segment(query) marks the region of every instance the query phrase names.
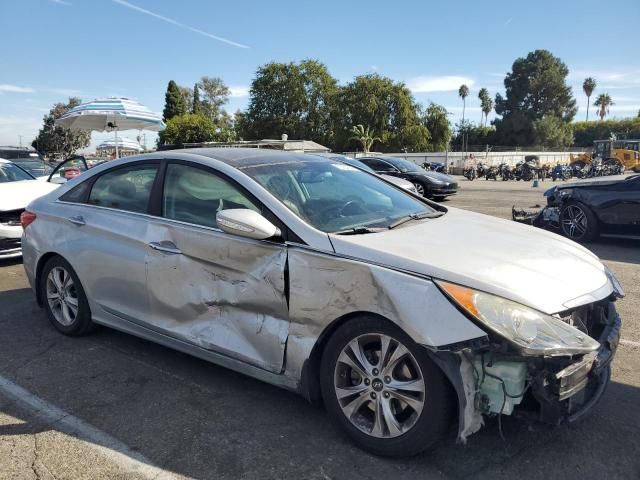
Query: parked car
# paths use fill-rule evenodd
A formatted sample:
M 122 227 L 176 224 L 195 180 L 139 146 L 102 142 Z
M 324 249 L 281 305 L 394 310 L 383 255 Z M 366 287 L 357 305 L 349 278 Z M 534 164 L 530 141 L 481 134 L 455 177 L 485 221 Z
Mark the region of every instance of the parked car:
M 513 220 L 558 231 L 566 237 L 579 242 L 590 242 L 599 236 L 618 237 L 640 237 L 640 173 L 631 175 L 600 177 L 559 184 L 544 192 L 548 204 L 541 210 L 519 209 L 514 207 L 512 214 Z
M 377 174 L 372 168 L 358 160 L 344 155 L 333 153 L 314 153 L 314 155 L 318 155 L 327 158 L 333 159 L 371 173 Z M 413 193 L 417 194 L 417 191 L 413 183 L 402 178 L 389 175 L 381 174 L 380 176 L 389 182 Z
M 386 156 L 374 157 L 371 156 L 367 157 L 359 157 L 358 160 L 372 168 L 376 173 L 399 177 L 409 181 L 413 183 L 419 195 L 436 200 L 441 201 L 446 197 L 457 193 L 457 184 L 456 180 L 445 174 L 432 171 L 428 171 L 407 160 L 399 158 Z
M 42 158 L 38 152 L 32 149 L 17 147 L 8 147 L 2 146 L 0 149 L 0 159 L 8 160 L 19 166 L 38 179 L 45 180 L 47 179 L 53 168 Z
M 22 229 L 20 223 L 20 216 L 28 204 L 34 199 L 49 192 L 57 186 L 37 181 L 35 177 L 17 165 L 4 159 L 0 159 L 0 259 L 17 257 L 21 255 L 21 243 Z
M 309 155 L 261 149 L 211 148 L 159 152 L 117 160 L 94 168 L 31 203 L 23 215 L 24 268 L 37 299 L 53 326 L 65 335 L 83 335 L 99 323 L 145 338 L 300 393 L 313 402 L 322 400 L 330 416 L 361 447 L 379 455 L 412 455 L 431 446 L 456 424 L 461 440 L 481 428 L 483 415 L 528 415 L 554 424 L 583 416 L 600 398 L 610 380 L 610 364 L 616 350 L 621 322 L 613 302 L 624 293 L 615 279 L 597 257 L 579 245 L 548 232 L 499 219 L 435 204 L 396 188 L 373 175 L 332 160 Z

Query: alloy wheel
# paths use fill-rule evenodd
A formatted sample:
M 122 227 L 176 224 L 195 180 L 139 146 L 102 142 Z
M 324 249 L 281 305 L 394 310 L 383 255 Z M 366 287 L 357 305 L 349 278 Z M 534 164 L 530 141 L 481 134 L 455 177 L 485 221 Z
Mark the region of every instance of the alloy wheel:
M 421 415 L 425 400 L 425 384 L 422 372 L 416 359 L 402 343 L 390 336 L 376 333 L 358 336 L 347 344 L 341 352 L 335 365 L 334 380 L 335 393 L 343 413 L 355 427 L 367 434 L 377 438 L 390 438 L 397 437 L 409 431 L 415 424 Z
M 57 322 L 64 326 L 69 326 L 74 323 L 78 314 L 79 301 L 75 284 L 71 275 L 64 267 L 56 266 L 49 272 L 46 282 L 46 293 L 48 305 L 53 315 Z
M 581 238 L 585 233 L 587 231 L 588 223 L 587 217 L 583 209 L 576 205 L 569 205 L 564 209 L 562 217 L 562 224 L 563 230 L 568 237 L 573 238 Z
M 420 196 L 424 196 L 425 190 L 424 191 L 424 186 L 421 184 L 416 182 L 415 184 L 414 182 L 414 186 L 417 192 Z

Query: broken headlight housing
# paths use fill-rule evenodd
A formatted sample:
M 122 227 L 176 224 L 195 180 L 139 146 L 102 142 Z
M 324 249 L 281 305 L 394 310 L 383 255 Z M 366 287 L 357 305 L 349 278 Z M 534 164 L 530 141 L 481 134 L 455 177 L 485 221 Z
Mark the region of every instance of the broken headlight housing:
M 559 355 L 582 354 L 597 350 L 600 345 L 597 341 L 560 319 L 498 296 L 490 294 L 447 282 L 439 281 L 438 284 L 453 301 L 470 315 L 495 333 L 508 340 L 521 349 L 524 353 L 532 355 Z

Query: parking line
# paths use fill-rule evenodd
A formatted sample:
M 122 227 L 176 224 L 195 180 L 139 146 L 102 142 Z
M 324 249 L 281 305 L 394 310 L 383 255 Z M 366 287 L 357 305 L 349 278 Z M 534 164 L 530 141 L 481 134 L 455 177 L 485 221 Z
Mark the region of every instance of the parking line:
M 633 347 L 637 347 L 640 348 L 640 342 L 633 341 L 624 339 L 620 339 L 619 343 L 624 345 L 628 345 Z
M 32 413 L 59 431 L 78 438 L 86 442 L 89 447 L 94 449 L 101 455 L 128 472 L 137 474 L 150 479 L 167 480 L 177 478 L 172 474 L 154 465 L 148 459 L 141 454 L 132 450 L 128 446 L 104 432 L 31 393 L 0 375 L 0 392 L 19 404 L 26 405 Z

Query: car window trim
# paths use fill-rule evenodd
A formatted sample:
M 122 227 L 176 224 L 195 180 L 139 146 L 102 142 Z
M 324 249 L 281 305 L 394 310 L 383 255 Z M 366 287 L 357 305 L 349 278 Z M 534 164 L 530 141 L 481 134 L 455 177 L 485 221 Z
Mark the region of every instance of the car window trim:
M 157 170 L 147 203 L 146 212 L 139 212 L 123 209 L 118 209 L 110 207 L 102 207 L 104 208 L 131 213 L 142 213 L 150 215 L 150 208 L 154 186 L 159 176 L 161 161 L 154 159 L 150 160 L 145 160 L 137 162 L 131 162 L 115 166 L 108 169 L 95 175 L 86 181 L 91 181 L 88 191 L 84 196 L 84 205 L 97 206 L 99 205 L 90 204 L 89 199 L 93 190 L 96 181 L 104 175 L 121 169 L 142 166 L 149 165 L 156 166 Z
M 178 222 L 187 225 L 212 229 L 215 231 L 223 231 L 214 227 L 210 227 L 191 223 L 169 218 L 163 216 L 162 207 L 167 168 L 171 164 L 177 164 L 197 168 L 206 172 L 214 175 L 229 183 L 256 206 L 260 209 L 262 215 L 277 226 L 283 234 L 283 243 L 290 241 L 305 244 L 303 240 L 296 235 L 290 228 L 261 201 L 246 188 L 230 176 L 213 167 L 189 160 L 170 158 L 164 158 L 162 164 L 162 174 L 156 177 L 162 179 L 154 193 L 152 186 L 152 194 L 155 193 L 155 197 L 152 197 L 153 205 L 150 210 L 157 213 L 157 218 Z

